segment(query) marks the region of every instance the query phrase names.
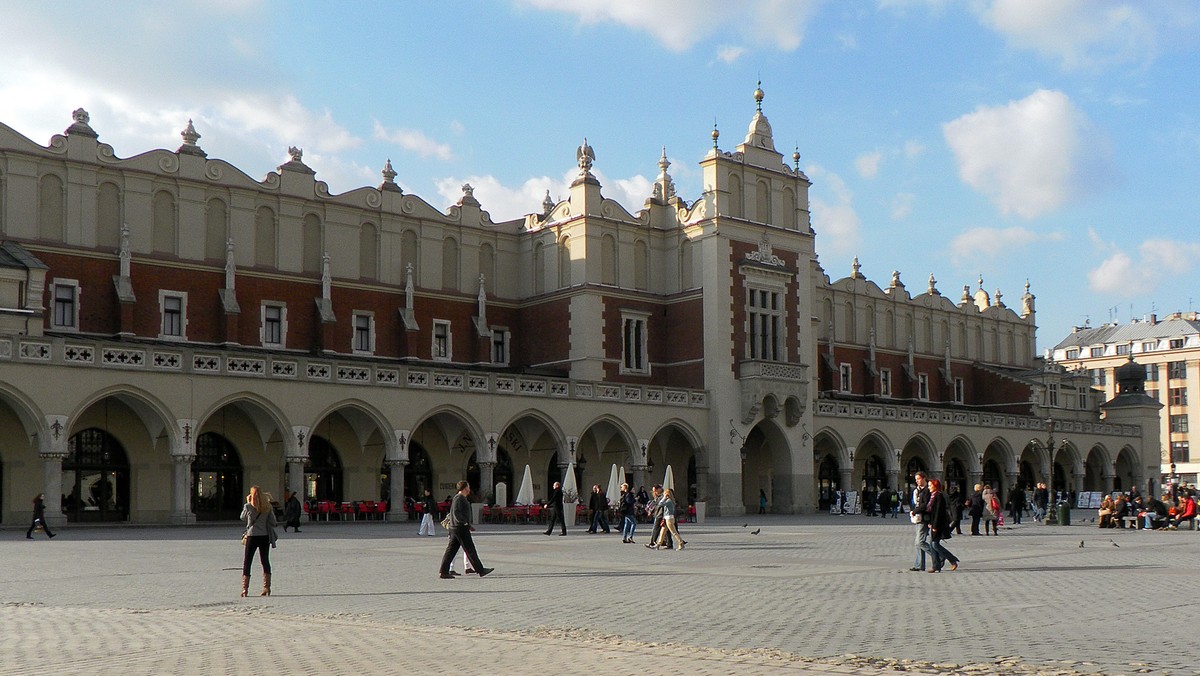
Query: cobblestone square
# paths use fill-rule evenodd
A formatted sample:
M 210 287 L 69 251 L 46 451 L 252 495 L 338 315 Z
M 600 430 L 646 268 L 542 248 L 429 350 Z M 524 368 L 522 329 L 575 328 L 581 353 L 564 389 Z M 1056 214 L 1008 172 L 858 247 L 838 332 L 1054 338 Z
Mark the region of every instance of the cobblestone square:
M 684 551 L 648 551 L 645 527 L 636 534 L 637 545 L 622 544 L 618 533 L 588 536 L 580 525 L 565 538 L 543 536 L 536 525 L 483 525 L 475 532 L 479 552 L 494 575 L 441 580 L 435 574 L 445 538 L 416 536 L 416 523 L 319 523 L 282 536 L 272 555 L 275 588 L 271 597 L 238 598 L 241 556 L 238 525 L 179 528 L 63 528 L 57 539 L 26 541 L 21 530 L 5 530 L 0 545 L 0 671 L 6 674 L 379 673 L 443 672 L 534 673 L 550 670 L 607 673 L 816 673 L 871 674 L 905 671 L 959 673 L 1197 673 L 1200 533 L 1100 530 L 1087 523 L 1066 527 L 1027 524 L 1003 530 L 1000 537 L 955 536 L 948 545 L 964 562 L 959 570 L 935 575 L 913 572 L 912 527 L 903 520 L 818 515 L 722 518 L 680 527 L 689 544 Z M 250 591 L 257 595 L 262 575 L 256 561 Z

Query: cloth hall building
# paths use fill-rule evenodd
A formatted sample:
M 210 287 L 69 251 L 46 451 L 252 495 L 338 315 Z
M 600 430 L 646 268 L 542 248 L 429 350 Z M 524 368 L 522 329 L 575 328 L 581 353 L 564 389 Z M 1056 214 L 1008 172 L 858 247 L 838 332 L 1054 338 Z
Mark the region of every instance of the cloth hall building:
M 1016 311 L 981 287 L 952 300 L 930 279 L 911 291 L 895 272 L 884 286 L 864 278 L 856 262 L 836 281 L 818 263 L 806 175 L 776 149 L 759 90 L 744 139 L 731 151 L 720 148 L 718 131 L 699 163 L 706 191 L 689 201 L 676 194 L 664 152 L 652 193 L 635 212 L 606 197 L 591 169 L 597 153 L 585 142 L 575 153 L 579 172 L 566 197 L 518 220 L 495 222 L 466 185 L 458 202 L 444 210 L 399 189 L 389 162 L 378 185 L 333 195 L 293 147 L 288 161 L 260 180 L 204 152 L 189 121 L 180 148 L 119 157 L 80 108 L 68 128 L 43 146 L 0 123 L 0 523 L 27 525 L 34 493 L 45 492 L 51 522 L 183 523 L 236 518 L 251 483 L 280 495 L 285 486 L 309 499 L 383 501 L 391 518 L 403 518 L 403 496 L 446 495 L 464 477 L 490 502 L 504 482 L 508 501 L 528 464 L 538 497 L 572 465 L 580 486 L 605 485 L 612 465 L 624 467 L 631 485 L 654 484 L 670 465 L 681 493 L 718 515 L 742 514 L 766 493 L 772 512 L 825 510 L 836 491 L 904 490 L 919 468 L 959 485 L 985 479 L 1003 490 L 1052 477 L 1060 487 L 1100 490 L 1158 476 L 1158 404 L 1137 393 L 1137 384 L 1105 403 L 1086 378 L 1035 358 L 1035 302 L 1027 287 Z M 1055 441 L 1047 448 L 1047 418 L 1055 420 Z

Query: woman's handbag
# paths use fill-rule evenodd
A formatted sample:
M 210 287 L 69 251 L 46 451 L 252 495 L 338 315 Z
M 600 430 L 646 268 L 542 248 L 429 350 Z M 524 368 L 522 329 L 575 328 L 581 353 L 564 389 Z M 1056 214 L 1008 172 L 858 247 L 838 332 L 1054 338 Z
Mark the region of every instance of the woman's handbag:
M 443 518 L 440 524 L 443 529 L 449 531 L 451 527 L 451 519 L 448 513 L 447 516 Z

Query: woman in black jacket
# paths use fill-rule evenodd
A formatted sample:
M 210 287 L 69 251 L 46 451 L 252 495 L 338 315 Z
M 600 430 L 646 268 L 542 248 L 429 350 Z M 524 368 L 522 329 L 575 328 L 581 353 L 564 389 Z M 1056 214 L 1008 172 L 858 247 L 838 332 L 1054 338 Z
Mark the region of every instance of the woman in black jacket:
M 971 535 L 976 536 L 980 535 L 979 527 L 984 511 L 984 502 L 982 494 L 982 484 L 974 484 L 974 491 L 969 500 L 968 512 L 972 518 L 971 527 Z
M 951 537 L 951 521 L 949 505 L 940 480 L 933 478 L 930 482 L 930 499 L 927 507 L 928 521 L 930 528 L 930 539 L 926 551 L 932 555 L 934 567 L 927 572 L 933 573 L 940 572 L 946 561 L 950 562 L 951 570 L 956 570 L 960 560 L 944 546 L 943 541 Z

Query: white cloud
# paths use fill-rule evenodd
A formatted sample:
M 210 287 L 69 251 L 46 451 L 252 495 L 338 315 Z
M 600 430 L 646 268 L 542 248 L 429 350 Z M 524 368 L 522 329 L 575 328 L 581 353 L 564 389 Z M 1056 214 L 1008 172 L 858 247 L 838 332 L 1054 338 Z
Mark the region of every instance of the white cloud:
M 916 140 L 907 140 L 904 144 L 903 150 L 905 157 L 911 159 L 917 157 L 923 153 L 925 149 L 925 146 Z
M 876 151 L 860 154 L 855 161 L 855 167 L 860 176 L 864 178 L 871 179 L 877 176 L 883 157 L 881 152 Z
M 574 0 L 566 4 L 560 0 L 518 0 L 518 4 L 538 10 L 569 13 L 577 16 L 582 25 L 610 22 L 648 33 L 672 51 L 684 51 L 713 35 L 733 32 L 761 43 L 768 43 L 783 51 L 794 51 L 802 42 L 807 24 L 824 0 L 743 0 L 739 2 L 724 0 L 659 0 L 653 3 L 642 0 Z
M 453 159 L 453 154 L 449 146 L 435 141 L 423 133 L 417 130 L 402 128 L 387 128 L 377 121 L 374 124 L 374 138 L 394 143 L 402 149 L 416 153 L 422 157 L 435 157 L 441 160 L 446 161 Z
M 977 6 L 981 22 L 1003 35 L 1012 46 L 1033 50 L 1056 60 L 1066 69 L 1090 68 L 1116 64 L 1146 64 L 1154 59 L 1162 46 L 1195 31 L 1196 6 L 1188 3 L 1152 3 L 1115 0 L 993 0 L 987 4 Z
M 844 256 L 853 253 L 860 243 L 860 220 L 853 206 L 853 195 L 839 175 L 826 171 L 821 165 L 811 165 L 805 168 L 806 173 L 814 182 L 814 187 L 810 195 L 810 204 L 814 229 L 819 235 L 818 242 L 828 247 L 828 253 L 838 256 Z
M 1161 284 L 1170 283 L 1174 277 L 1182 276 L 1192 271 L 1194 261 L 1200 258 L 1200 243 L 1179 241 L 1162 238 L 1154 238 L 1143 241 L 1138 248 L 1138 256 L 1136 260 L 1112 244 L 1107 245 L 1112 254 L 1088 273 L 1089 288 L 1098 293 L 1112 294 L 1124 297 L 1134 297 L 1155 291 Z
M 979 227 L 968 230 L 951 239 L 950 247 L 951 259 L 958 266 L 981 258 L 993 259 L 1014 253 L 1038 242 L 1063 240 L 1063 236 L 1058 233 L 1042 235 L 1023 227 L 1015 226 L 1006 228 L 997 228 Z
M 961 179 L 976 190 L 989 196 L 1003 214 L 1015 213 L 1028 219 L 1047 213 L 1085 195 L 1098 176 L 1107 175 L 1110 183 L 1115 172 L 1108 151 L 1108 141 L 1073 104 L 1064 93 L 1039 89 L 1026 98 L 996 107 L 980 106 L 973 112 L 944 124 L 943 133 L 956 158 Z
M 745 54 L 746 49 L 739 46 L 726 45 L 718 48 L 717 53 L 717 59 L 727 64 L 732 64 Z
M 512 187 L 505 185 L 493 175 L 472 175 L 465 178 L 447 177 L 436 181 L 437 193 L 449 204 L 457 203 L 462 195 L 461 185 L 468 182 L 474 189 L 474 195 L 480 202 L 483 209 L 488 211 L 494 221 L 512 220 L 531 213 L 541 213 L 543 201 L 548 189 L 552 200 L 556 202 L 569 197 L 570 185 L 579 173 L 573 167 L 558 178 L 544 176 L 529 178 L 518 186 Z M 623 179 L 610 179 L 601 172 L 593 168 L 593 173 L 602 186 L 604 197 L 615 200 L 632 213 L 642 208 L 646 199 L 652 194 L 653 181 L 641 175 Z
M 898 193 L 892 197 L 890 208 L 890 215 L 893 220 L 902 220 L 909 216 L 915 204 L 916 196 L 911 193 Z

